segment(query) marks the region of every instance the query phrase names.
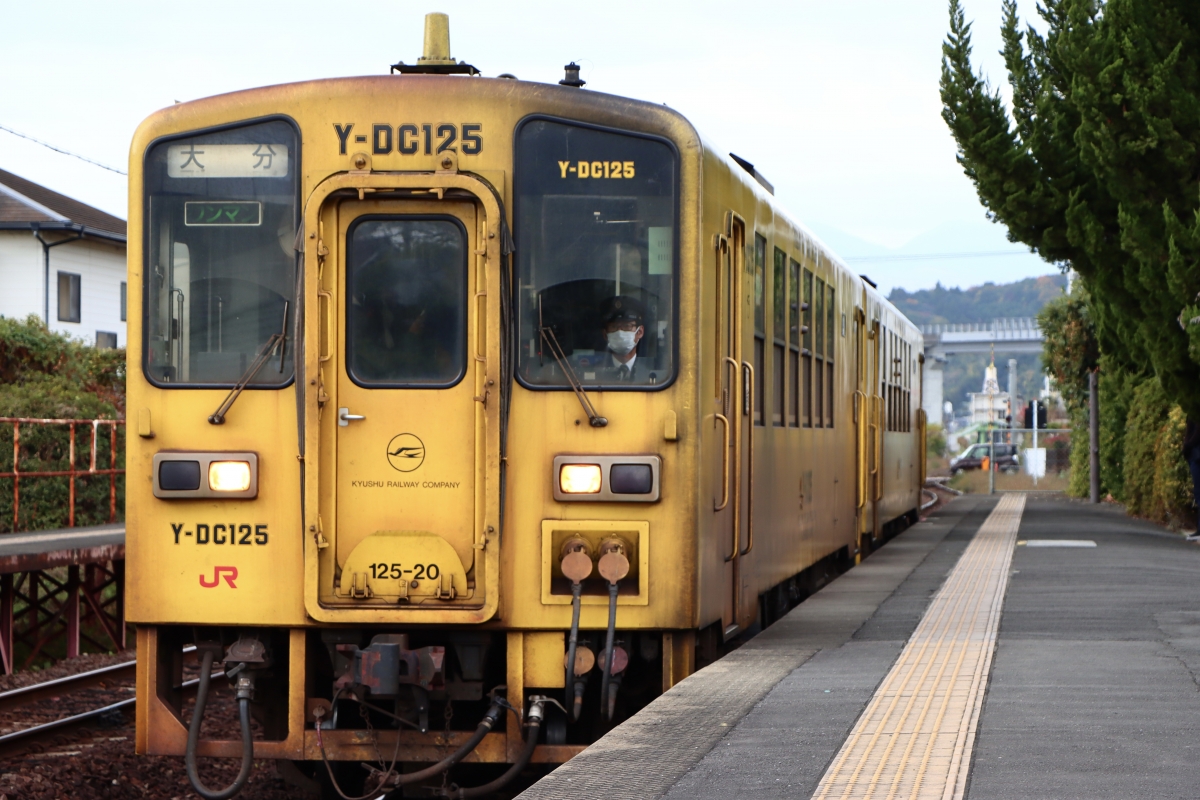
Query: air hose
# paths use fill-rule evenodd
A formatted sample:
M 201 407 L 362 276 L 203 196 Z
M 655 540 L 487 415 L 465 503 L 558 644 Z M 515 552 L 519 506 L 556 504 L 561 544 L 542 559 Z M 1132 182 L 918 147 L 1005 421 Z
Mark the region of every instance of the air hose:
M 241 770 L 233 783 L 221 790 L 213 790 L 206 787 L 199 778 L 197 764 L 197 753 L 201 724 L 209 691 L 214 654 L 213 650 L 205 650 L 202 656 L 196 702 L 188 734 L 185 762 L 188 777 L 195 791 L 206 800 L 227 800 L 239 792 L 248 780 L 253 766 L 253 743 L 251 730 L 249 705 L 253 692 L 253 681 L 246 675 L 240 676 L 237 685 L 237 695 L 243 750 Z M 243 663 L 239 669 L 246 668 Z
M 540 728 L 544 712 L 542 703 L 549 699 L 535 696 L 530 698 L 529 720 L 526 727 L 524 746 L 516 762 L 502 775 L 489 783 L 477 787 L 461 788 L 456 786 L 441 791 L 438 796 L 454 800 L 462 800 L 487 796 L 507 785 L 529 764 L 538 741 Z
M 572 618 L 568 641 L 568 650 L 565 668 L 565 711 L 572 721 L 579 719 L 582 697 L 576 697 L 576 685 L 578 677 L 576 671 L 576 661 L 581 608 L 582 581 L 591 574 L 593 567 L 588 544 L 583 539 L 574 539 L 565 543 L 561 566 L 564 576 L 572 581 Z
M 395 761 L 387 772 L 383 773 L 375 789 L 359 798 L 354 798 L 344 793 L 334 777 L 331 766 L 328 762 L 320 734 L 320 717 L 317 721 L 317 735 L 319 748 L 333 787 L 339 795 L 347 800 L 364 800 L 378 796 L 379 792 L 392 788 L 413 784 L 436 776 L 454 766 L 475 750 L 485 737 L 495 726 L 503 714 L 505 708 L 512 708 L 507 702 L 497 697 L 493 701 L 484 717 L 478 725 L 473 735 L 448 757 L 430 767 L 414 772 L 401 774 L 394 771 Z
M 566 666 L 565 695 L 565 704 L 569 715 L 572 720 L 578 720 L 580 709 L 580 705 L 575 696 L 575 689 L 576 677 L 575 670 L 581 607 L 581 593 L 582 587 L 579 582 L 573 582 L 572 587 L 572 619 L 570 631 Z
M 624 541 L 614 538 L 601 543 L 599 569 L 601 576 L 609 583 L 609 608 L 601 687 L 601 707 L 606 720 L 612 720 L 613 704 L 609 703 L 610 685 L 615 641 L 615 628 L 619 583 L 629 572 L 628 548 Z
M 601 707 L 607 719 L 611 720 L 611 710 L 608 698 L 610 688 L 611 670 L 613 658 L 615 634 L 615 623 L 619 582 L 614 581 L 609 584 L 609 610 L 604 655 L 601 690 Z

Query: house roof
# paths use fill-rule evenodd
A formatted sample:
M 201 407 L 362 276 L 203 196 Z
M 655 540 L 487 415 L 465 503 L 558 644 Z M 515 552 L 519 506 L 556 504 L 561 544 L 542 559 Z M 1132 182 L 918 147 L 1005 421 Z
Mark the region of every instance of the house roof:
M 76 232 L 125 243 L 127 227 L 126 221 L 4 170 L 0 170 L 0 229 L 59 230 Z

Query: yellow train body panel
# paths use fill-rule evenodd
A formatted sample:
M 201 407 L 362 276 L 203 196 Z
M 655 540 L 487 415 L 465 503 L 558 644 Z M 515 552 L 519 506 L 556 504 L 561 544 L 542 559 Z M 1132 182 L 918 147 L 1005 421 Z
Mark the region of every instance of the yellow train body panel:
M 563 548 L 575 540 L 595 556 L 617 541 L 629 570 L 616 596 L 616 629 L 631 663 L 626 682 L 646 689 L 626 714 L 689 673 L 715 647 L 769 622 L 815 582 L 812 566 L 852 560 L 916 512 L 921 485 L 919 331 L 782 210 L 752 172 L 707 144 L 683 117 L 666 107 L 576 89 L 499 79 L 408 75 L 328 80 L 257 89 L 172 106 L 149 117 L 134 135 L 130 157 L 128 408 L 140 427 L 129 443 L 127 505 L 128 617 L 139 626 L 138 751 L 182 754 L 187 726 L 174 688 L 182 646 L 209 634 L 221 646 L 252 629 L 269 646 L 276 689 L 259 706 L 270 732 L 255 748 L 261 757 L 317 760 L 313 707 L 329 702 L 343 647 L 387 634 L 446 652 L 445 689 L 429 689 L 434 703 L 471 702 L 500 682 L 519 709 L 528 691 L 560 689 L 573 604 Z M 615 472 L 604 473 L 605 500 L 563 496 L 554 460 L 606 457 L 648 485 L 644 496 L 615 491 Z M 636 358 L 659 368 L 633 387 L 606 383 L 619 358 L 588 343 L 586 299 L 599 297 L 605 337 L 634 326 Z M 255 461 L 253 496 L 223 497 L 189 464 L 244 459 Z M 595 570 L 581 590 L 579 631 L 597 651 L 609 620 L 609 593 Z M 380 732 L 381 747 L 400 735 L 406 761 L 434 761 L 453 748 L 433 734 Z M 515 761 L 521 733 L 511 722 L 480 745 L 479 760 Z M 573 157 L 544 163 L 546 193 L 531 193 L 522 164 L 561 140 Z M 372 750 L 355 731 L 328 730 L 323 741 L 337 759 L 368 758 Z M 576 285 L 546 278 L 588 247 L 605 254 Z M 535 760 L 562 761 L 587 743 L 568 730 L 536 751 Z M 402 312 L 436 279 L 453 283 L 453 301 Z M 253 277 L 292 258 L 295 282 Z M 404 268 L 408 283 L 389 296 L 382 274 Z M 236 755 L 236 742 L 207 742 L 200 753 Z M 564 337 L 562 364 L 552 352 L 551 335 Z M 565 381 L 569 371 L 584 386 L 582 401 Z M 585 222 L 550 224 L 569 210 Z M 652 167 L 675 182 L 638 177 Z M 593 426 L 584 401 L 608 422 Z M 586 188 L 622 181 L 606 195 Z M 401 252 L 426 260 L 410 269 Z M 261 255 L 247 261 L 241 241 Z

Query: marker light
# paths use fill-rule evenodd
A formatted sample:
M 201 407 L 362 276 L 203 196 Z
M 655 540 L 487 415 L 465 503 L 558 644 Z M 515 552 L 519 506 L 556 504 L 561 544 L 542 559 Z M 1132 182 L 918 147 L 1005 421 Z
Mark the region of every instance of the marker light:
M 212 461 L 209 466 L 209 487 L 212 491 L 225 492 L 244 492 L 250 488 L 251 480 L 250 463 L 243 461 Z
M 592 464 L 563 464 L 560 469 L 559 483 L 561 492 L 568 494 L 595 494 L 600 492 L 602 479 L 600 466 Z

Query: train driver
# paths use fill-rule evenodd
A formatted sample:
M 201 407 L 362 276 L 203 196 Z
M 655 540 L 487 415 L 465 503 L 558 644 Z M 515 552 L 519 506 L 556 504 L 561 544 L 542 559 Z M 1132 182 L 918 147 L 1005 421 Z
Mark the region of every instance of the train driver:
M 608 347 L 597 368 L 597 377 L 600 382 L 646 382 L 645 369 L 638 366 L 638 346 L 644 335 L 644 306 L 638 299 L 627 296 L 608 297 L 601 305 L 600 316 L 603 322 L 602 331 Z

